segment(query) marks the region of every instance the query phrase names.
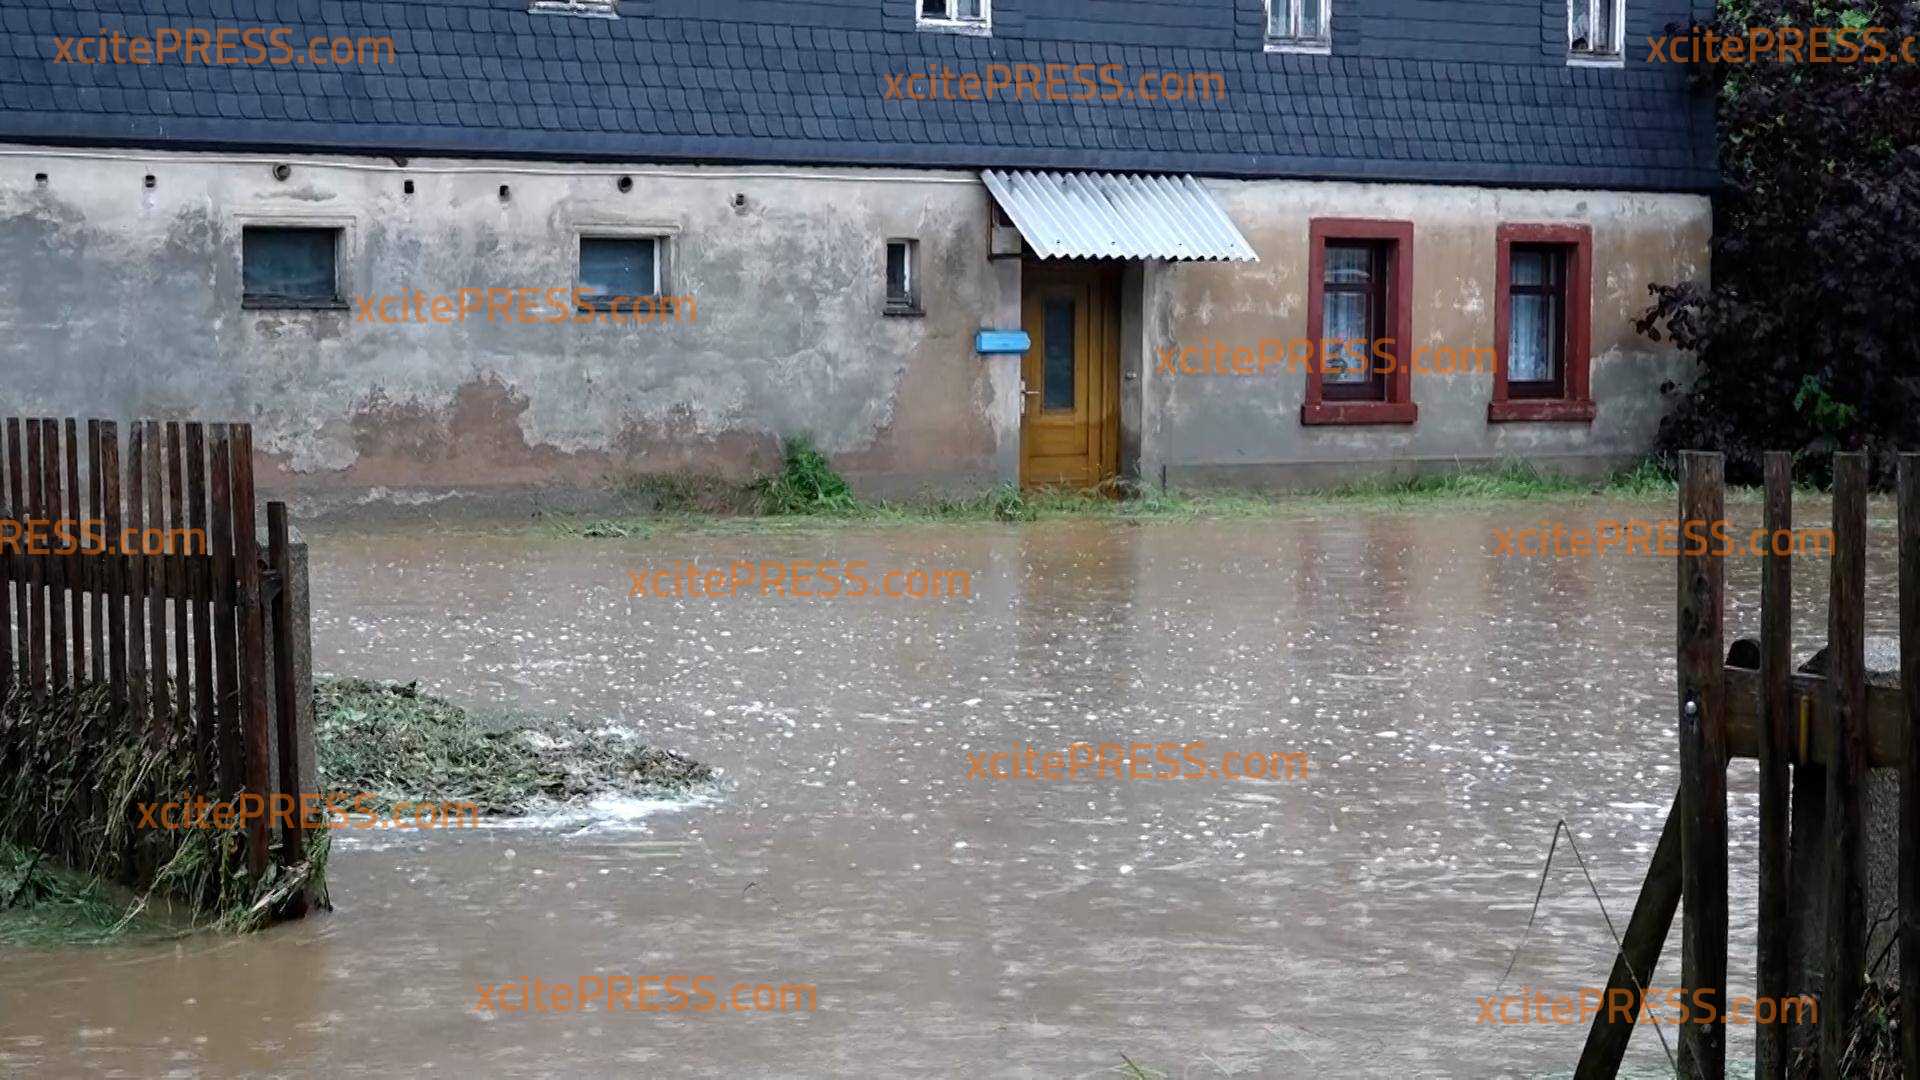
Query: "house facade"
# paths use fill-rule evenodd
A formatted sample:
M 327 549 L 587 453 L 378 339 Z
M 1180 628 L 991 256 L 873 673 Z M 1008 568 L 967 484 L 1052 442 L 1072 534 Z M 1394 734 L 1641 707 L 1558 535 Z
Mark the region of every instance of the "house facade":
M 178 0 L 143 15 L 106 0 L 7 0 L 0 21 L 0 413 L 252 420 L 264 488 L 357 501 L 570 486 L 647 473 L 745 475 L 773 468 L 783 436 L 807 434 L 859 488 L 881 495 L 975 491 L 1001 483 L 1310 486 L 1356 475 L 1522 458 L 1552 469 L 1595 472 L 1645 452 L 1662 412 L 1661 384 L 1690 377 L 1691 359 L 1634 332 L 1651 284 L 1707 278 L 1715 152 L 1711 103 L 1688 93 L 1683 68 L 1648 60 L 1644 39 L 1709 11 L 1707 0 L 840 0 L 778 6 L 741 0 Z

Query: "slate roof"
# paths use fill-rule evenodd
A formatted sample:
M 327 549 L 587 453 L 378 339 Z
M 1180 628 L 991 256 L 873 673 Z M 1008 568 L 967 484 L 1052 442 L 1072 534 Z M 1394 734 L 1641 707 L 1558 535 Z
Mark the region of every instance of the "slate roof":
M 0 142 L 655 162 L 682 161 L 1180 172 L 1228 176 L 1381 179 L 1647 190 L 1707 191 L 1716 182 L 1711 103 L 1689 95 L 1679 66 L 1644 63 L 1646 37 L 1709 7 L 1712 0 L 1627 0 L 1629 59 L 1625 68 L 1569 67 L 1565 59 L 1566 0 L 1333 0 L 1332 55 L 1264 52 L 1262 0 L 994 0 L 990 38 L 916 30 L 912 0 L 621 0 L 618 19 L 529 13 L 530 0 L 0 0 Z M 1226 99 L 1192 103 L 886 100 L 885 75 L 938 67 L 981 72 L 991 63 L 1123 64 L 1129 79 L 1144 71 L 1221 72 Z M 394 62 L 344 67 L 55 63 L 55 36 L 220 27 L 293 27 L 296 42 L 320 34 L 392 37 Z

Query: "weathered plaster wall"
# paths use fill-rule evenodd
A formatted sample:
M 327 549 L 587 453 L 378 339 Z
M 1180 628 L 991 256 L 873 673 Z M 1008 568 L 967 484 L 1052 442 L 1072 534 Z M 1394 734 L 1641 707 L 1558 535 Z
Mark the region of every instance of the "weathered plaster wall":
M 808 432 L 867 493 L 983 489 L 1019 475 L 1019 360 L 974 355 L 974 331 L 1018 324 L 1019 259 L 987 259 L 988 196 L 975 174 L 932 171 L 510 165 L 449 161 L 10 150 L 0 164 L 0 413 L 253 420 L 266 490 L 323 500 L 410 501 L 458 492 L 583 489 L 617 474 L 717 473 L 740 477 L 773 467 L 782 435 Z M 1690 376 L 1687 358 L 1635 335 L 1630 322 L 1647 305 L 1647 283 L 1706 278 L 1711 210 L 1703 197 L 1380 184 L 1213 181 L 1213 190 L 1262 256 L 1259 264 L 1144 263 L 1126 274 L 1122 468 L 1148 482 L 1296 486 L 1352 476 L 1355 463 L 1392 470 L 1518 457 L 1588 471 L 1643 452 L 1661 415 L 1660 383 Z M 1414 376 L 1418 425 L 1308 428 L 1298 422 L 1304 375 L 1166 377 L 1156 371 L 1159 350 L 1213 338 L 1230 344 L 1304 335 L 1309 219 L 1318 216 L 1406 219 L 1415 222 L 1414 335 L 1420 344 L 1492 346 L 1495 228 L 1502 222 L 1588 222 L 1594 233 L 1592 424 L 1488 424 L 1492 375 Z M 245 223 L 328 224 L 345 229 L 341 285 L 348 296 L 473 288 L 571 288 L 580 231 L 654 228 L 672 236 L 670 292 L 696 297 L 694 321 L 648 325 L 363 324 L 355 311 L 251 311 L 241 309 L 241 228 Z M 925 318 L 882 316 L 885 239 L 919 238 Z M 271 175 L 278 159 L 294 165 L 286 182 Z
M 1645 452 L 1663 412 L 1660 384 L 1691 380 L 1689 356 L 1638 336 L 1631 323 L 1649 304 L 1648 284 L 1708 279 L 1711 214 L 1709 200 L 1697 196 L 1497 189 L 1387 184 L 1215 181 L 1210 186 L 1261 257 L 1258 264 L 1198 263 L 1163 266 L 1148 275 L 1145 326 L 1148 361 L 1141 473 L 1152 482 L 1165 464 L 1170 483 L 1232 483 L 1268 486 L 1316 485 L 1354 475 L 1356 465 L 1405 470 L 1522 458 L 1546 467 L 1591 472 Z M 1403 220 L 1414 222 L 1413 335 L 1417 344 L 1492 348 L 1495 329 L 1496 228 L 1503 223 L 1585 223 L 1593 232 L 1591 387 L 1598 413 L 1592 423 L 1488 423 L 1493 375 L 1414 375 L 1411 390 L 1420 415 L 1412 426 L 1305 427 L 1299 422 L 1306 375 L 1271 366 L 1265 376 L 1155 374 L 1160 350 L 1213 340 L 1256 347 L 1261 338 L 1319 337 L 1305 325 L 1310 220 L 1319 216 Z
M 0 413 L 253 420 L 266 489 L 297 494 L 439 492 L 593 483 L 612 473 L 700 472 L 741 476 L 774 466 L 781 436 L 806 432 L 868 490 L 991 487 L 1018 446 L 1004 415 L 1010 395 L 972 349 L 972 335 L 1004 301 L 985 249 L 986 192 L 969 173 L 475 164 L 442 160 L 296 159 L 286 182 L 273 179 L 274 158 L 184 154 L 94 155 L 13 150 L 0 157 Z M 671 293 L 695 296 L 695 320 L 649 326 L 361 323 L 348 311 L 253 311 L 241 309 L 241 226 L 252 222 L 343 226 L 342 291 L 348 295 L 574 285 L 578 232 L 593 227 L 657 227 L 672 234 Z M 885 239 L 919 238 L 926 317 L 883 317 Z

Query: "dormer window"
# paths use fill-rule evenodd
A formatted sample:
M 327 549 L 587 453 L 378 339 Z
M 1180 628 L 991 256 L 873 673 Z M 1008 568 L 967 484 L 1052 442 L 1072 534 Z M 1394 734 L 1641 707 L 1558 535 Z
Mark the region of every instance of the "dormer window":
M 618 18 L 618 0 L 533 0 L 529 11 L 534 14 L 553 14 L 612 19 Z
M 1330 50 L 1328 10 L 1332 0 L 1267 0 L 1267 47 L 1269 51 L 1302 51 L 1325 52 Z
M 990 33 L 990 0 L 913 0 L 917 5 L 917 26 L 922 29 L 985 35 Z
M 1571 58 L 1608 61 L 1618 60 L 1622 54 L 1623 42 L 1624 0 L 1569 0 L 1569 54 Z

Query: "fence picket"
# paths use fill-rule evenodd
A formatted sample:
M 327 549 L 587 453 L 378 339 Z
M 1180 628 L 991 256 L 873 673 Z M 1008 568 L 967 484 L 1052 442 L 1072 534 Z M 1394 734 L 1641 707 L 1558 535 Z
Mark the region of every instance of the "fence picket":
M 44 418 L 40 425 L 44 474 L 42 482 L 43 517 L 48 519 L 46 545 L 50 553 L 45 564 L 48 601 L 47 643 L 50 691 L 57 692 L 66 685 L 68 677 L 66 596 L 69 570 L 72 565 L 72 552 L 64 552 L 66 543 L 55 519 L 61 518 L 64 505 L 62 486 L 62 457 L 57 419 Z
M 86 541 L 86 523 L 83 516 L 78 463 L 77 420 L 68 417 L 64 422 L 64 456 L 67 517 L 75 530 L 75 549 L 68 561 L 68 579 L 70 591 L 70 632 L 72 655 L 72 685 L 76 690 L 85 683 L 87 670 L 85 608 L 87 574 L 92 565 L 92 559 L 83 557 Z

